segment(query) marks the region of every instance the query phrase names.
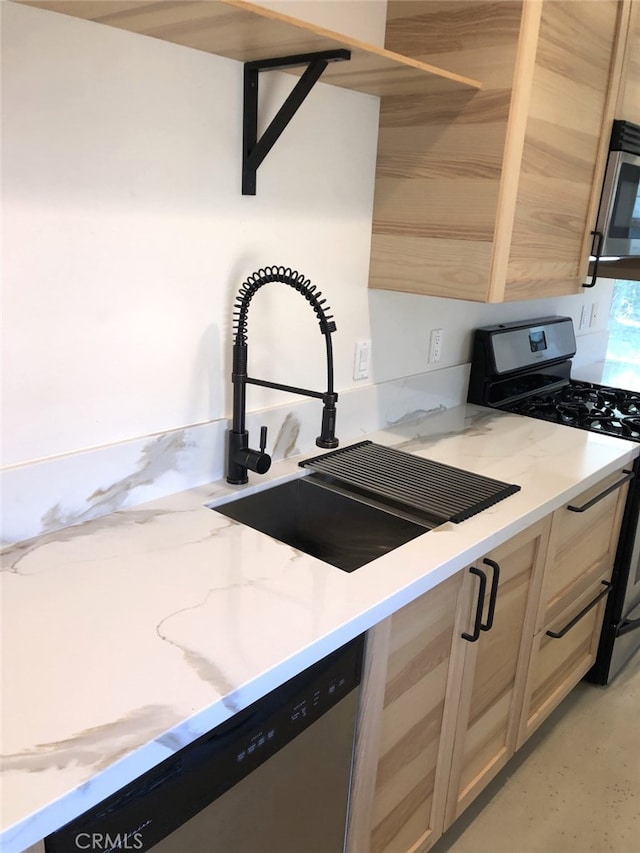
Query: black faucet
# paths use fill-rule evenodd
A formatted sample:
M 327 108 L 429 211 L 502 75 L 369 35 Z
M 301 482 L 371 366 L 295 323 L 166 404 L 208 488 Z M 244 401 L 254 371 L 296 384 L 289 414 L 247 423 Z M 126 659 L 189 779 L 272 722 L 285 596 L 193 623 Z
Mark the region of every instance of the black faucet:
M 248 469 L 263 475 L 269 470 L 272 460 L 266 452 L 267 427 L 261 426 L 260 450 L 249 448 L 249 436 L 245 426 L 246 402 L 246 384 L 252 384 L 321 399 L 323 403 L 321 433 L 316 440 L 316 446 L 329 449 L 337 447 L 339 442 L 335 436 L 336 404 L 338 396 L 333 389 L 333 355 L 331 337 L 336 328 L 325 299 L 320 299 L 321 295 L 305 276 L 289 268 L 278 266 L 261 269 L 249 276 L 240 289 L 234 308 L 234 333 L 232 379 L 233 389 L 233 416 L 232 427 L 228 434 L 228 449 L 227 482 L 231 484 L 243 484 L 248 482 Z M 251 300 L 260 287 L 271 282 L 279 282 L 289 285 L 302 294 L 311 305 L 319 321 L 320 329 L 325 338 L 327 363 L 327 389 L 324 393 L 249 377 L 247 373 L 248 348 L 247 343 L 247 314 Z

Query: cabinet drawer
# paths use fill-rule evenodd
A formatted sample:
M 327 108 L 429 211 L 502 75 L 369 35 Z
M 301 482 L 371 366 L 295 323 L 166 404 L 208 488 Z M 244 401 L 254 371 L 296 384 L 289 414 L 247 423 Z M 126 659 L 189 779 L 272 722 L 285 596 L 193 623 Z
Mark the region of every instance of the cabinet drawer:
M 545 628 L 534 636 L 524 704 L 525 711 L 522 718 L 518 740 L 518 748 L 582 678 L 593 664 L 597 650 L 611 574 L 610 570 L 592 584 L 568 607 Z
M 593 585 L 596 580 L 610 570 L 614 559 L 627 489 L 627 475 L 620 470 L 584 492 L 553 514 L 549 549 L 535 631 L 540 631 L 562 614 L 567 607 Z

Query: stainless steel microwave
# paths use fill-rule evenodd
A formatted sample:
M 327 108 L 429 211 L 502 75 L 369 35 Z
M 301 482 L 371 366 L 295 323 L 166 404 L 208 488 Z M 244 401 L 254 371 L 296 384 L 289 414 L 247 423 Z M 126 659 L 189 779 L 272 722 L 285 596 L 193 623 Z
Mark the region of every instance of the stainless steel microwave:
M 616 257 L 640 257 L 640 126 L 628 122 L 615 120 L 613 124 L 610 146 L 595 234 L 600 243 L 598 254 L 601 259 Z

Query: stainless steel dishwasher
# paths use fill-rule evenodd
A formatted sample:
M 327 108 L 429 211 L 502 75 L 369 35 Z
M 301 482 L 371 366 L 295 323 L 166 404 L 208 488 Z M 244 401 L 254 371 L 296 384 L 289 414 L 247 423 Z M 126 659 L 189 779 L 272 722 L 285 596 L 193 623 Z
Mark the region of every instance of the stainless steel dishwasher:
M 45 839 L 46 853 L 75 853 L 79 850 L 120 851 L 124 849 L 166 853 L 343 853 L 345 842 L 358 690 L 362 666 L 364 635 L 343 646 L 178 753 Z

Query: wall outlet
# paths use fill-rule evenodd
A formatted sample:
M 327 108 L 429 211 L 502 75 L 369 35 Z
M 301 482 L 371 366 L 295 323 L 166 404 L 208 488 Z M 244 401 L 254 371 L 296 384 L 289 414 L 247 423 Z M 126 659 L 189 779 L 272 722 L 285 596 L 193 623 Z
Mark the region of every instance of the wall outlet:
M 371 340 L 357 341 L 355 345 L 354 360 L 353 379 L 357 380 L 369 378 L 371 348 Z
M 440 361 L 442 351 L 443 329 L 435 329 L 431 331 L 430 342 L 430 346 L 429 363 L 436 363 Z

